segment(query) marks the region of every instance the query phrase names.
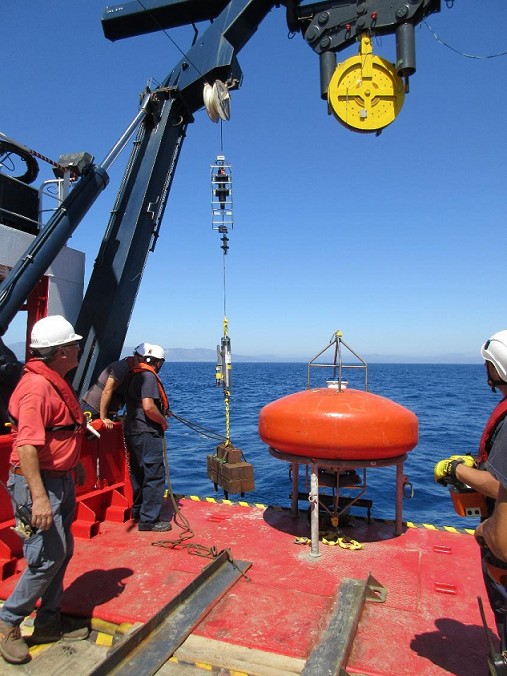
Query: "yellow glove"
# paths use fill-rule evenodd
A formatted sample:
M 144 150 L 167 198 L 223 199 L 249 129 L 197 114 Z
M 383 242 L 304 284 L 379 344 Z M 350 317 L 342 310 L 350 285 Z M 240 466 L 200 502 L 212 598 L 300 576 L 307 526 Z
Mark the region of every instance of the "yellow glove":
M 469 467 L 475 467 L 475 461 L 473 457 L 469 455 L 454 455 L 447 459 L 442 460 L 435 465 L 434 471 L 435 481 L 440 484 L 445 486 L 450 483 L 454 484 L 459 482 L 456 476 L 456 468 L 458 464 L 464 464 Z

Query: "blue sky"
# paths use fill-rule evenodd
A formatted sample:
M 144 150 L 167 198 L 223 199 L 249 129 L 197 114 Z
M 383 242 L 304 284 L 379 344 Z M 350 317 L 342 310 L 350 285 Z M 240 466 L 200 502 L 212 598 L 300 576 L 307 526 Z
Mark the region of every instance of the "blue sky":
M 289 40 L 284 8 L 273 9 L 238 57 L 244 76 L 242 88 L 232 94 L 232 121 L 223 124 L 224 153 L 233 166 L 235 223 L 227 259 L 227 311 L 233 352 L 246 355 L 271 354 L 311 358 L 338 328 L 357 353 L 423 357 L 445 353 L 476 354 L 482 342 L 494 332 L 507 327 L 502 291 L 505 284 L 506 102 L 505 77 L 507 58 L 467 59 L 439 44 L 424 24 L 416 30 L 417 68 L 399 118 L 378 137 L 351 133 L 330 116 L 320 96 L 318 58 L 299 35 Z M 1 6 L 3 68 L 0 72 L 3 101 L 0 131 L 55 160 L 63 153 L 86 150 L 101 161 L 137 112 L 138 96 L 151 77 L 160 82 L 180 60 L 180 53 L 162 32 L 112 43 L 103 38 L 100 21 L 105 5 L 101 0 L 3 0 Z M 218 234 L 211 229 L 209 167 L 221 150 L 220 125 L 212 124 L 204 109 L 197 113 L 184 143 L 156 251 L 150 256 L 126 341 L 129 346 L 145 340 L 169 347 L 214 348 L 223 333 L 222 253 Z M 505 13 L 504 0 L 460 0 L 426 20 L 443 41 L 468 54 L 487 55 L 507 51 L 507 43 L 500 19 Z M 112 208 L 128 154 L 124 153 L 112 168 L 110 184 L 68 243 L 86 253 L 89 273 Z M 374 54 L 395 61 L 395 38 L 389 35 L 374 43 Z M 189 48 L 193 31 L 185 28 L 170 32 L 182 50 Z M 21 332 L 14 323 L 6 342 L 21 340 Z M 357 53 L 355 45 L 338 55 L 340 62 Z

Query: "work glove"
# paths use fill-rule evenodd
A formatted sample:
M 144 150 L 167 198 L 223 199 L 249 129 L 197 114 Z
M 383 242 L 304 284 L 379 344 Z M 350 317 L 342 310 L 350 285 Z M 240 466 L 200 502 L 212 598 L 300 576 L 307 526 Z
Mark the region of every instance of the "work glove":
M 450 483 L 454 485 L 460 483 L 456 476 L 456 469 L 458 464 L 464 464 L 469 467 L 475 467 L 475 459 L 470 455 L 454 455 L 449 458 L 438 462 L 435 466 L 434 471 L 435 481 L 440 484 L 446 486 Z

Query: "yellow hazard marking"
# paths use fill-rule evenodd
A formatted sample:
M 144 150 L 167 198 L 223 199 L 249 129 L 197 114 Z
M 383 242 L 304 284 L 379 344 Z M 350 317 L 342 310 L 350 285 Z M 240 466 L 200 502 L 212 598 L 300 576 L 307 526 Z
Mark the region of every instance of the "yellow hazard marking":
M 230 672 L 230 676 L 249 676 L 246 672 L 231 670 Z
M 200 662 L 195 662 L 195 666 L 199 668 L 207 670 L 212 671 L 213 669 L 212 665 L 206 663 Z
M 176 656 L 171 656 L 168 661 L 175 662 L 175 663 L 179 663 L 178 658 L 174 657 Z
M 36 658 L 39 655 L 52 646 L 54 644 L 50 643 L 52 644 L 46 644 L 36 645 L 29 648 L 29 653 L 31 657 L 32 660 Z
M 104 646 L 111 647 L 113 643 L 113 636 L 110 636 L 112 635 L 101 632 L 99 632 L 96 639 L 96 644 Z
M 211 497 L 202 497 L 191 495 L 175 494 L 175 498 L 184 499 L 189 499 L 195 501 L 205 501 L 210 503 L 236 505 L 259 508 L 260 509 L 270 509 L 281 512 L 290 511 L 291 507 L 285 507 L 277 505 L 268 505 L 261 503 L 249 503 L 245 501 L 241 501 L 235 502 L 228 499 L 218 499 Z M 429 530 L 437 530 L 446 531 L 457 534 L 468 534 L 473 535 L 476 529 L 471 529 L 448 526 L 438 526 L 431 524 L 419 524 L 411 521 L 407 521 L 402 524 L 408 528 L 425 528 Z M 396 523 L 391 519 L 377 519 L 370 517 L 369 522 L 374 523 L 384 523 L 391 524 Z M 367 518 L 360 515 L 354 514 L 354 518 L 358 520 L 364 520 Z

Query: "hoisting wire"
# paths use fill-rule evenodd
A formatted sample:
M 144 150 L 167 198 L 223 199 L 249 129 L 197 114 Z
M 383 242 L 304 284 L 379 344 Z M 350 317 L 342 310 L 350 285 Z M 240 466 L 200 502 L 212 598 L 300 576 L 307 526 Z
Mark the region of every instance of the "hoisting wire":
M 230 435 L 230 414 L 229 407 L 230 391 L 224 387 L 225 416 L 226 414 L 226 436 L 224 444 L 227 446 L 231 444 Z M 228 339 L 228 321 L 225 312 L 225 279 L 224 281 L 224 339 Z M 225 275 L 225 260 L 224 262 L 224 277 Z M 224 256 L 225 259 L 225 253 Z

